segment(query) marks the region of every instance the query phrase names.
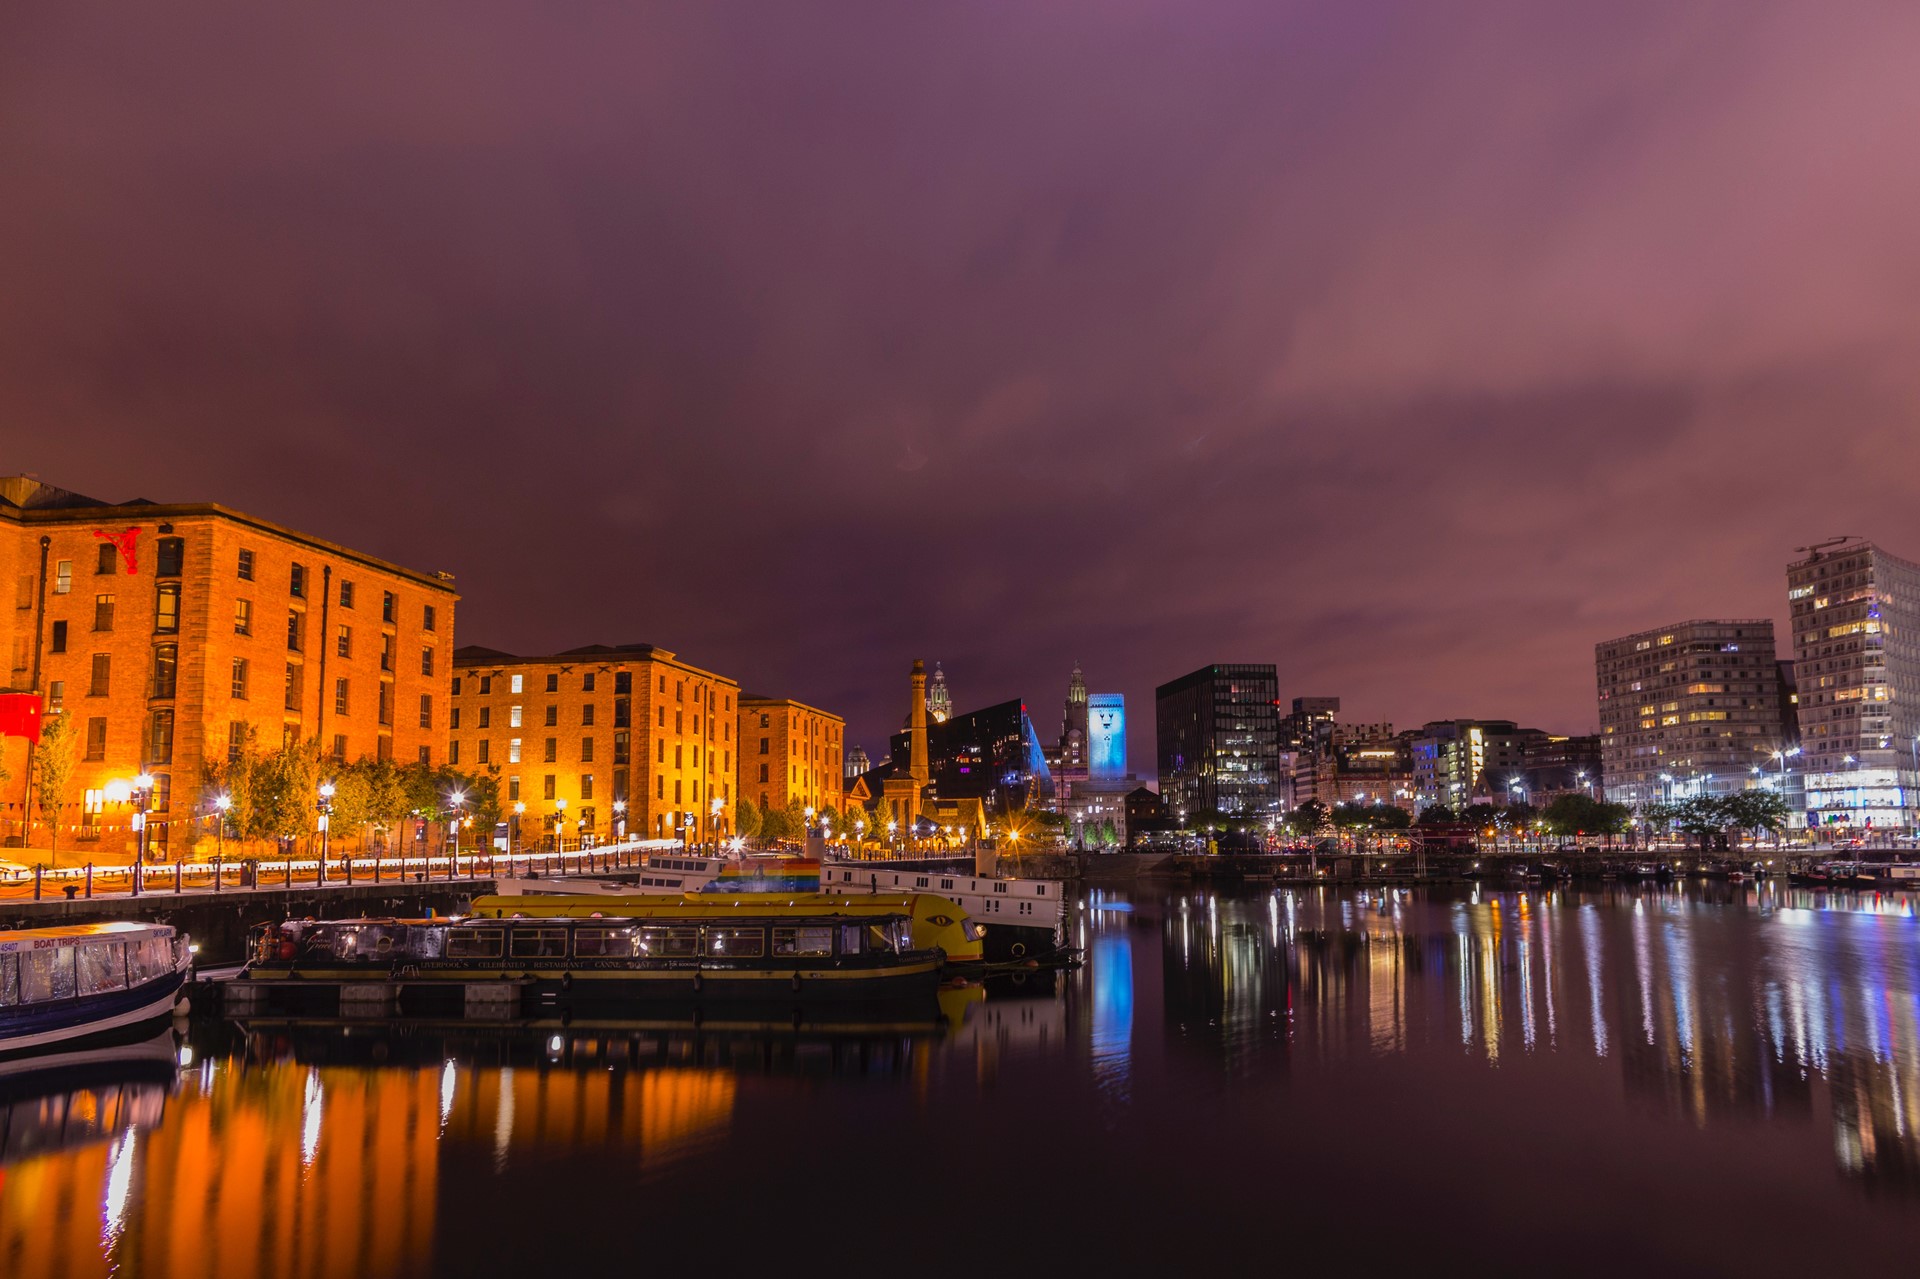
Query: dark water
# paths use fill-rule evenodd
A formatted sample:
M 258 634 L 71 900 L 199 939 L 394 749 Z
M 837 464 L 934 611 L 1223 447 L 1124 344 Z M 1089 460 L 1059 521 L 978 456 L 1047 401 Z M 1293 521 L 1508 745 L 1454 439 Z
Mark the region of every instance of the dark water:
M 1726 887 L 1594 892 L 1088 892 L 1074 916 L 1089 965 L 1056 985 L 951 1001 L 946 1025 L 555 1025 L 528 1029 L 194 1025 L 188 1041 L 19 1094 L 0 1118 L 0 1275 L 300 1276 L 850 1272 L 1035 1275 L 1325 1266 L 1356 1274 L 1415 1265 L 1450 1272 L 1791 1274 L 1912 1273 L 1920 1253 L 1920 930 L 1911 899 Z

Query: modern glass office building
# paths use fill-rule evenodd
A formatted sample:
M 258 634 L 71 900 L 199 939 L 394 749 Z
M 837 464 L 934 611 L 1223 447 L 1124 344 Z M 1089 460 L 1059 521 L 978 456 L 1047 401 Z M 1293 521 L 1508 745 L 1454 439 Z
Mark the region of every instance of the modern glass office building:
M 1178 822 L 1209 813 L 1251 817 L 1276 812 L 1281 800 L 1279 785 L 1279 723 L 1277 669 L 1272 664 L 1214 664 L 1156 688 L 1156 736 L 1160 790 L 1168 814 Z

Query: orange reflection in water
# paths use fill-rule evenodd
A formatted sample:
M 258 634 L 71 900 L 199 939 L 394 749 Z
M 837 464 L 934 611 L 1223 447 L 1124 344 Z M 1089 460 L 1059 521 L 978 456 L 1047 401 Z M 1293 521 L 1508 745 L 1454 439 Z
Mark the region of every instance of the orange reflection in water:
M 0 1274 L 12 1279 L 137 1275 L 154 1279 L 214 1275 L 227 1279 L 355 1279 L 423 1273 L 430 1265 L 439 1186 L 439 1145 L 444 1122 L 449 1141 L 491 1145 L 503 1167 L 507 1152 L 615 1145 L 636 1150 L 643 1166 L 663 1166 L 726 1130 L 735 1104 L 735 1076 L 721 1070 L 662 1068 L 636 1072 L 591 1070 L 318 1067 L 289 1063 L 213 1063 L 185 1073 L 169 1098 L 166 1085 L 80 1090 L 16 1104 L 18 1128 L 33 1131 L 39 1143 L 6 1151 L 15 1161 L 0 1167 Z
M 660 1068 L 637 1072 L 551 1070 L 502 1068 L 461 1074 L 454 1088 L 446 1126 L 449 1140 L 492 1147 L 496 1166 L 504 1167 L 512 1152 L 613 1145 L 636 1151 L 643 1166 L 665 1163 L 726 1130 L 735 1104 L 737 1083 L 732 1072 L 712 1069 Z
M 0 1266 L 10 1275 L 58 1274 L 76 1279 L 117 1273 L 147 1276 L 301 1276 L 328 1279 L 398 1272 L 426 1259 L 430 1248 L 437 1177 L 435 1076 L 425 1072 L 326 1070 L 288 1064 L 207 1071 L 187 1078 L 156 1127 L 127 1127 L 108 1139 L 36 1156 L 7 1169 L 0 1183 Z

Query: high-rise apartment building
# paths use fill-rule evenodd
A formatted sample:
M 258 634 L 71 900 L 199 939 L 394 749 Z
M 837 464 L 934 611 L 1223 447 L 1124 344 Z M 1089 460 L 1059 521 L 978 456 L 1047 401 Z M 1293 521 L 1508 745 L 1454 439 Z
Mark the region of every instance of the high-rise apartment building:
M 1160 791 L 1169 814 L 1178 822 L 1202 814 L 1257 816 L 1276 812 L 1279 805 L 1279 725 L 1277 671 L 1271 664 L 1214 664 L 1156 688 L 1156 737 Z
M 1788 593 L 1795 652 L 1794 670 L 1806 814 L 1810 825 L 1876 831 L 1920 825 L 1920 597 L 1920 565 L 1893 556 L 1868 541 L 1845 539 L 1811 548 L 1806 557 L 1788 565 Z
M 794 700 L 743 694 L 739 699 L 739 796 L 768 808 L 782 809 L 792 804 L 819 809 L 842 806 L 845 785 L 842 770 L 845 728 L 844 718 Z
M 1763 768 L 1792 735 L 1781 717 L 1782 698 L 1772 622 L 1765 620 L 1690 620 L 1596 644 L 1596 677 L 1606 798 L 1628 804 L 1734 792 L 1754 784 L 1755 768 Z
M 464 769 L 499 769 L 503 810 L 519 824 L 519 841 L 549 838 L 560 823 L 568 840 L 588 834 L 605 840 L 621 831 L 636 837 L 710 840 L 733 831 L 739 684 L 649 644 L 587 646 L 548 656 L 519 656 L 472 645 L 455 652 L 447 749 L 449 761 Z
M 17 476 L 0 479 L 0 579 L 15 582 L 15 607 L 0 611 L 0 652 L 11 657 L 7 688 L 39 696 L 48 714 L 76 717 L 76 758 L 68 803 L 57 816 L 63 848 L 129 848 L 131 808 L 118 785 L 143 774 L 152 776 L 149 854 L 178 855 L 192 832 L 212 836 L 211 797 L 201 794 L 204 769 L 227 761 L 251 729 L 261 750 L 272 751 L 288 740 L 317 740 L 325 756 L 444 763 L 456 596 L 450 574 L 417 572 L 219 505 L 100 501 Z M 47 846 L 39 800 L 32 796 L 24 740 L 0 739 L 6 833 Z
M 1546 735 L 1538 730 L 1520 729 L 1514 721 L 1459 719 L 1429 722 L 1410 734 L 1409 745 L 1416 810 L 1439 804 L 1458 814 L 1476 802 L 1502 804 L 1523 800 L 1529 743 Z

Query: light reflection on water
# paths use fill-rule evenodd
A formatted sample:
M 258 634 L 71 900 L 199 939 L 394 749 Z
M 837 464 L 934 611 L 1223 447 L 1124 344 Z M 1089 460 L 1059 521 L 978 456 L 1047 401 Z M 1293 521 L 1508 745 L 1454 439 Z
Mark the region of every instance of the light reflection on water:
M 548 1024 L 536 1028 L 194 1024 L 190 1049 L 167 1036 L 125 1049 L 119 1067 L 92 1062 L 85 1087 L 58 1077 L 0 1100 L 0 1271 L 8 1275 L 382 1276 L 445 1273 L 447 1240 L 466 1238 L 468 1202 L 492 1185 L 528 1195 L 576 1163 L 651 1196 L 773 1159 L 790 1143 L 847 1141 L 864 1173 L 870 1149 L 921 1148 L 953 1135 L 997 1177 L 996 1142 L 1048 1145 L 1047 1129 L 1086 1110 L 1147 1168 L 1154 1152 L 1129 1134 L 1187 1122 L 1195 1098 L 1216 1098 L 1230 1126 L 1271 1103 L 1276 1080 L 1299 1108 L 1292 1139 L 1311 1142 L 1314 1111 L 1355 1101 L 1347 1077 L 1360 1066 L 1413 1098 L 1436 1071 L 1466 1069 L 1490 1080 L 1550 1078 L 1556 1106 L 1522 1116 L 1531 1131 L 1550 1138 L 1562 1106 L 1585 1111 L 1620 1105 L 1651 1123 L 1721 1134 L 1820 1125 L 1833 1168 L 1855 1185 L 1920 1213 L 1920 921 L 1902 898 L 1812 894 L 1766 886 L 1713 892 L 1668 888 L 1521 892 L 1089 890 L 1077 905 L 1071 933 L 1089 962 L 1071 978 L 950 994 L 941 1020 L 911 1025 Z M 1043 1118 L 1012 1125 L 1005 1115 L 1031 1103 Z

